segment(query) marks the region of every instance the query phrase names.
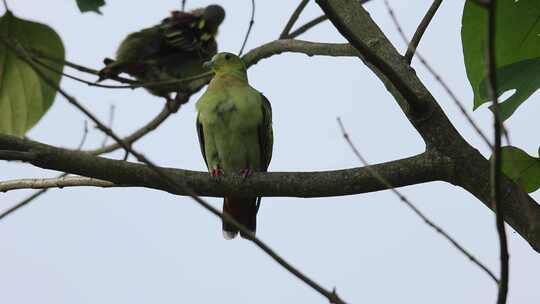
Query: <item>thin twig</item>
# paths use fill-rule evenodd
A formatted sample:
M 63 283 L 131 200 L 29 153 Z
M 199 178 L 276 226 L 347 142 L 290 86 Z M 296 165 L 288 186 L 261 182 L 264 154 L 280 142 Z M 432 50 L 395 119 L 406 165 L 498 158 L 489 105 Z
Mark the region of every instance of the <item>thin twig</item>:
M 35 192 L 25 199 L 0 214 L 0 220 L 13 213 L 14 212 L 27 205 L 35 199 L 47 192 L 50 187 L 48 187 Z M 81 150 L 83 146 L 86 141 L 88 133 L 88 124 L 86 120 L 84 121 L 83 134 L 81 140 L 77 147 L 77 150 Z M 54 178 L 56 179 L 60 179 L 65 177 L 69 174 L 63 173 Z M 7 191 L 7 189 L 3 189 L 0 185 L 0 192 Z M 0 184 L 4 184 L 3 182 Z
M 340 118 L 336 118 L 343 136 L 355 155 L 370 172 L 370 173 L 390 190 L 418 216 L 429 226 L 446 239 L 459 251 L 482 270 L 497 283 L 499 283 L 498 279 L 488 267 L 484 265 L 453 238 L 443 229 L 432 221 L 425 215 L 406 197 L 391 184 L 381 175 L 377 171 L 372 169 L 371 165 L 367 161 L 360 153 L 350 138 Z
M 255 0 L 251 0 L 251 15 L 248 28 L 243 41 L 242 45 L 238 54 L 238 56 L 241 56 L 242 55 L 248 39 L 254 24 L 255 10 Z
M 109 115 L 108 126 L 111 130 L 112 129 L 114 120 L 115 109 L 115 105 L 113 104 L 111 104 L 109 110 Z M 105 135 L 101 145 L 101 148 L 104 148 L 106 145 L 107 141 L 109 137 L 106 135 Z
M 21 208 L 25 206 L 31 202 L 38 197 L 47 192 L 50 188 L 45 188 L 47 189 L 42 189 L 38 191 L 37 191 L 22 201 L 13 206 L 0 214 L 0 220 L 2 220 L 7 216 L 11 214 Z M 61 176 L 65 176 L 68 174 L 64 174 Z
M 39 58 L 48 60 L 54 62 L 60 63 L 72 68 L 78 71 L 97 76 L 99 76 L 99 71 L 97 70 L 80 65 L 65 59 L 50 55 L 38 49 L 32 48 L 28 50 L 32 57 L 33 58 Z M 139 84 L 136 80 L 126 78 L 118 76 L 114 76 L 110 78 L 121 83 L 130 84 Z
M 169 117 L 170 117 L 172 113 L 167 106 L 165 106 L 158 115 L 149 122 L 142 127 L 138 129 L 131 134 L 123 138 L 123 141 L 129 144 L 133 144 L 133 143 L 157 128 Z M 120 148 L 119 144 L 115 142 L 107 146 L 103 147 L 93 150 L 88 150 L 87 152 L 93 155 L 98 155 L 106 153 L 112 152 Z
M 496 23 L 497 1 L 492 0 L 487 7 L 488 17 L 488 55 L 487 74 L 489 81 L 491 97 L 493 101 L 494 117 L 494 141 L 491 176 L 491 188 L 493 207 L 495 211 L 497 232 L 499 237 L 500 253 L 500 274 L 501 280 L 498 291 L 497 304 L 505 304 L 507 299 L 509 275 L 509 257 L 507 239 L 503 214 L 504 210 L 501 197 L 501 168 L 502 164 L 501 155 L 501 142 L 503 123 L 500 117 L 498 98 L 498 92 L 496 70 L 496 57 L 495 53 L 496 43 Z
M 292 39 L 297 37 L 299 36 L 310 29 L 323 22 L 329 19 L 326 15 L 321 15 L 311 20 L 303 25 L 299 27 L 288 35 L 286 38 Z M 359 1 L 362 5 L 372 0 L 361 0 Z
M 86 120 L 84 122 L 83 132 L 83 136 L 82 134 L 81 140 L 78 146 L 77 145 L 77 150 L 81 150 L 83 146 L 86 141 L 88 133 L 88 124 Z
M 35 58 L 34 61 L 39 64 L 55 73 L 59 74 L 75 81 L 80 82 L 89 86 L 104 88 L 111 89 L 131 89 L 135 88 L 134 85 L 106 85 L 98 83 L 92 81 L 88 81 L 79 77 L 74 76 L 62 71 L 58 70 L 39 59 Z
M 324 288 L 301 272 L 276 253 L 275 251 L 255 236 L 255 234 L 237 221 L 227 213 L 222 213 L 210 204 L 201 198 L 184 183 L 176 180 L 167 172 L 157 167 L 155 163 L 150 160 L 144 155 L 133 149 L 130 145 L 125 143 L 122 139 L 106 126 L 92 113 L 77 101 L 77 99 L 67 93 L 53 81 L 45 75 L 26 53 L 23 47 L 19 45 L 12 46 L 8 41 L 1 39 L 4 44 L 11 49 L 34 70 L 45 83 L 54 89 L 76 108 L 83 113 L 98 126 L 100 130 L 112 138 L 139 161 L 147 165 L 163 182 L 167 184 L 176 191 L 183 191 L 202 207 L 217 217 L 232 225 L 269 256 L 296 277 L 325 297 L 332 303 L 341 304 L 346 303 L 336 294 L 335 290 L 329 291 Z M 18 153 L 25 153 L 16 151 Z
M 9 7 L 7 3 L 7 0 L 3 0 L 3 3 L 7 13 L 8 12 L 10 11 Z
M 287 38 L 295 38 L 299 36 L 310 29 L 323 22 L 329 19 L 326 15 L 322 15 L 320 16 L 315 18 L 311 20 L 305 24 L 299 27 L 295 30 L 289 34 Z
M 294 11 L 286 24 L 279 37 L 279 39 L 284 39 L 289 38 L 289 33 L 292 28 L 299 17 L 301 13 L 305 8 L 309 2 L 309 0 L 301 0 L 301 1 L 298 6 Z
M 473 119 L 467 112 L 461 101 L 457 97 L 440 75 L 436 72 L 422 55 L 418 52 L 416 52 L 416 56 L 429 72 L 433 75 L 435 79 L 444 89 L 451 99 L 459 109 L 462 114 L 480 137 L 490 149 L 493 147 L 491 143 L 487 137 Z M 384 1 L 387 8 L 387 10 L 394 24 L 403 40 L 408 44 L 408 39 L 405 34 L 398 21 L 392 9 L 387 0 Z
M 443 0 L 434 0 L 432 4 L 423 18 L 421 22 L 413 36 L 413 37 L 408 46 L 405 56 L 405 60 L 410 64 L 421 39 L 427 28 L 441 4 Z

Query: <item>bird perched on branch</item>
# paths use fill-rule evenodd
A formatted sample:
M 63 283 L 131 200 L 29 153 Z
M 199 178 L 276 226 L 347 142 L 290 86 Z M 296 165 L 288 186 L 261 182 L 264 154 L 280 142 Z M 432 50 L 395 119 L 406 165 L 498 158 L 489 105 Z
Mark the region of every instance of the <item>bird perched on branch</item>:
M 225 17 L 225 10 L 220 5 L 211 5 L 204 8 L 197 9 L 190 12 L 174 11 L 159 24 L 130 34 L 121 42 L 116 54 L 116 60 L 106 58 L 103 62 L 107 65 L 99 73 L 99 81 L 117 76 L 121 73 L 126 73 L 143 83 L 151 83 L 169 81 L 194 76 L 209 71 L 201 65 L 217 53 L 217 44 L 215 39 L 220 25 Z M 182 85 L 177 83 L 164 85 L 149 85 L 144 87 L 153 95 L 164 97 L 171 101 L 171 94 L 182 89 Z
M 215 74 L 209 84 L 205 93 L 201 96 L 196 105 L 198 113 L 196 126 L 202 154 L 208 169 L 212 176 L 219 176 L 223 174 L 241 174 L 245 179 L 254 171 L 261 171 L 266 172 L 272 155 L 273 138 L 272 123 L 272 112 L 270 103 L 262 94 L 249 85 L 246 68 L 242 60 L 236 55 L 229 53 L 219 53 L 213 57 L 211 61 L 205 64 L 211 68 Z M 233 191 L 224 198 L 223 212 L 229 215 L 254 234 L 256 229 L 256 216 L 260 202 L 260 197 L 236 195 Z M 233 225 L 223 220 L 223 234 L 226 239 L 233 239 L 240 231 Z M 240 232 L 242 237 L 249 238 L 247 234 Z

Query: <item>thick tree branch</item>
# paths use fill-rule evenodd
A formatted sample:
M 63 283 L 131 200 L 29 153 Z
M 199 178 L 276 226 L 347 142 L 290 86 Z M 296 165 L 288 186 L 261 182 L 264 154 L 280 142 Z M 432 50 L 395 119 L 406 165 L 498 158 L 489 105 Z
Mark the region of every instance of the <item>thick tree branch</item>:
M 380 29 L 373 21 L 367 12 L 360 3 L 353 1 L 341 1 L 318 0 L 316 1 L 334 25 L 343 36 L 361 53 L 363 58 L 372 65 L 388 79 L 403 97 L 408 106 L 407 113 L 418 117 L 423 116 L 431 112 L 430 104 L 429 100 L 430 96 L 412 84 L 415 78 L 402 78 L 401 76 L 411 69 L 403 58 L 386 38 Z
M 482 201 L 487 207 L 492 208 L 490 189 L 490 163 L 476 149 L 468 144 L 450 122 L 438 104 L 416 75 L 415 71 L 411 68 L 373 21 L 363 7 L 354 1 L 344 0 L 316 0 L 336 27 L 344 36 L 361 54 L 360 58 L 370 67 L 386 86 L 389 91 L 396 99 L 409 120 L 424 140 L 428 151 L 434 150 L 452 159 L 455 164 L 455 172 L 448 181 L 465 189 Z M 505 221 L 513 227 L 536 251 L 540 252 L 540 205 L 535 201 L 517 185 L 503 175 L 501 177 L 502 200 Z M 420 103 L 430 110 L 424 115 L 417 116 L 409 111 L 409 105 Z
M 234 189 L 235 193 L 254 196 L 318 197 L 349 195 L 388 189 L 365 168 L 356 168 L 330 171 L 312 172 L 283 172 L 255 173 L 248 179 L 244 180 L 240 177 L 212 178 L 208 173 L 169 168 L 162 168 L 176 180 L 183 183 L 200 196 L 222 197 Z M 107 181 L 120 185 L 144 187 L 162 190 L 179 195 L 188 195 L 185 191 L 176 189 L 165 183 L 146 165 L 94 156 L 87 153 L 58 148 L 32 141 L 6 135 L 0 135 L 0 151 L 9 149 L 22 155 L 21 160 L 42 168 L 55 170 Z M 454 169 L 452 163 L 447 159 L 431 153 L 424 153 L 417 156 L 375 165 L 371 167 L 396 187 L 432 181 L 449 179 Z M 30 153 L 34 156 L 30 160 L 24 153 Z

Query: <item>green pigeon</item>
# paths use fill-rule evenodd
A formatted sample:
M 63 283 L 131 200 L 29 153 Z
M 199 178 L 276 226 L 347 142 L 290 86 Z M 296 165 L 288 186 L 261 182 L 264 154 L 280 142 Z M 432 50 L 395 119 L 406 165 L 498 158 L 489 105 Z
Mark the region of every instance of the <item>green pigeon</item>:
M 208 169 L 212 176 L 219 176 L 223 174 L 240 174 L 245 178 L 253 172 L 266 172 L 272 155 L 273 139 L 271 106 L 265 96 L 249 85 L 245 64 L 239 57 L 231 53 L 217 53 L 211 61 L 205 64 L 211 68 L 215 74 L 208 86 L 206 91 L 197 102 L 196 107 L 198 112 L 196 125 L 202 154 Z M 224 197 L 223 212 L 229 215 L 252 232 L 256 232 L 256 216 L 261 199 L 257 197 L 237 195 L 233 192 Z M 223 234 L 226 239 L 233 239 L 238 233 L 238 229 L 223 220 Z M 241 233 L 241 237 L 248 238 L 249 236 Z
M 218 32 L 218 28 L 225 18 L 225 11 L 220 5 L 210 5 L 205 8 L 196 9 L 190 12 L 173 11 L 170 16 L 157 25 L 129 34 L 121 43 L 117 50 L 116 60 L 106 58 L 103 62 L 107 65 L 99 73 L 99 81 L 126 73 L 142 82 L 160 82 L 194 76 L 209 71 L 201 65 L 217 53 L 217 44 L 215 38 Z M 152 94 L 171 100 L 171 94 L 183 89 L 179 83 L 171 85 L 149 86 L 145 88 Z

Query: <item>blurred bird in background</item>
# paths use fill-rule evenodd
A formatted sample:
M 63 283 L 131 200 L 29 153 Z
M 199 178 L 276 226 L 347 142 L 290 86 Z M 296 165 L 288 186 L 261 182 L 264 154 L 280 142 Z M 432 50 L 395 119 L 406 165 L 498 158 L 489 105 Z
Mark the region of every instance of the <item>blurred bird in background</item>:
M 210 5 L 205 8 L 196 9 L 190 12 L 173 11 L 170 16 L 164 19 L 157 25 L 129 34 L 120 44 L 116 53 L 116 61 L 109 58 L 104 59 L 105 66 L 99 73 L 99 81 L 117 76 L 122 73 L 126 73 L 143 83 L 166 82 L 193 76 L 209 71 L 202 63 L 211 59 L 217 52 L 217 43 L 215 39 L 220 25 L 225 17 L 225 10 L 220 5 Z M 168 102 L 172 101 L 171 94 L 182 91 L 182 83 L 144 86 L 151 94 L 166 98 Z

